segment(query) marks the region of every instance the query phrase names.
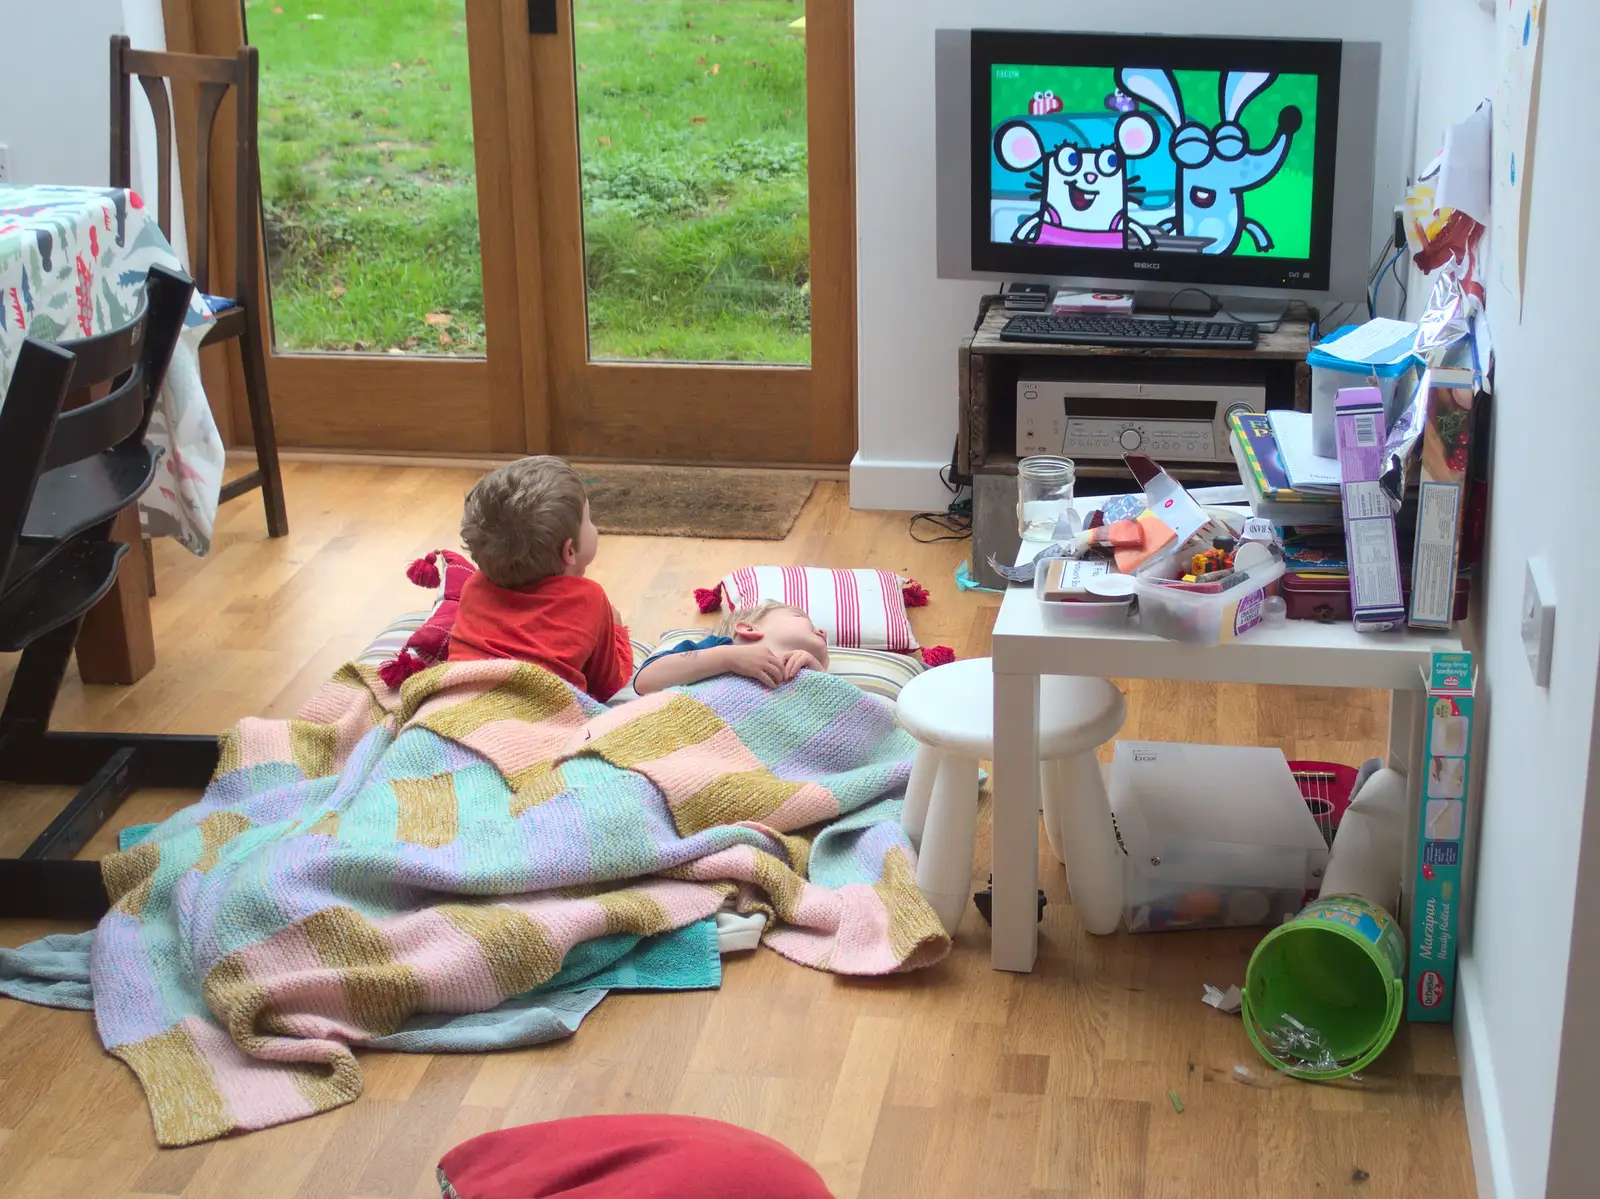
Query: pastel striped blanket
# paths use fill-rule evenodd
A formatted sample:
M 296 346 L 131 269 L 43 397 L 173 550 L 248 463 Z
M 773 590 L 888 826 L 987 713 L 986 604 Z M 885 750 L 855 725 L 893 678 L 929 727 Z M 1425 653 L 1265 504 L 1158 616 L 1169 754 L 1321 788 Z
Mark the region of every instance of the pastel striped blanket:
M 609 934 L 652 935 L 702 920 L 731 898 L 739 910 L 768 913 L 767 945 L 792 960 L 839 974 L 878 975 L 929 965 L 946 955 L 950 940 L 915 886 L 915 856 L 898 823 L 913 747 L 885 705 L 840 679 L 812 671 L 773 692 L 740 677 L 719 678 L 606 710 L 540 668 L 504 661 L 438 665 L 390 691 L 369 667 L 346 665 L 293 720 L 246 719 L 224 737 L 217 774 L 201 801 L 173 816 L 134 849 L 104 860 L 112 909 L 98 926 L 90 965 L 102 1042 L 139 1076 L 161 1145 L 181 1145 L 294 1120 L 354 1101 L 362 1085 L 352 1046 L 371 1044 L 429 1016 L 487 1012 L 554 976 L 572 947 Z

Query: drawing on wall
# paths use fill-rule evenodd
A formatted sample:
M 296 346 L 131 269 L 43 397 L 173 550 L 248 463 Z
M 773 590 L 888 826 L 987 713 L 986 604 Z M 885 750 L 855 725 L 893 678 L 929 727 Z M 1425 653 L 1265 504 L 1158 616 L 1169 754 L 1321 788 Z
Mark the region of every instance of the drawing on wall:
M 1527 200 L 1537 109 L 1542 28 L 1547 0 L 1498 0 L 1502 60 L 1500 76 L 1493 104 L 1494 126 L 1494 193 L 1491 204 L 1493 225 L 1492 252 L 1500 280 L 1515 298 L 1519 318 L 1521 313 L 1527 228 Z

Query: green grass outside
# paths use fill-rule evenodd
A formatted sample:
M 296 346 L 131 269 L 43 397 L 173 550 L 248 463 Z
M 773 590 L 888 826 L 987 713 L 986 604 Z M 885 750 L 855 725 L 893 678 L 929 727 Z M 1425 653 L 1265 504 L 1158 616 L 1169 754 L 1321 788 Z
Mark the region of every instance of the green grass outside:
M 802 0 L 576 0 L 576 37 L 592 355 L 597 358 L 802 362 L 809 360 L 809 252 L 803 35 L 787 26 L 804 11 Z M 261 157 L 277 343 L 283 349 L 483 353 L 484 326 L 463 0 L 244 0 L 250 40 L 262 51 Z

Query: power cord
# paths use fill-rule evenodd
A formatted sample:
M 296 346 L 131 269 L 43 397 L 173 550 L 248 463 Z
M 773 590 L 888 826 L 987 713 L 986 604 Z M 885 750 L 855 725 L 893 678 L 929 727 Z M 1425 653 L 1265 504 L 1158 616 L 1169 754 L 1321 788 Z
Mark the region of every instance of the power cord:
M 1408 296 L 1408 285 L 1404 274 L 1401 270 L 1399 265 L 1404 255 L 1403 249 L 1391 265 L 1391 272 L 1400 290 L 1400 298 L 1397 313 L 1398 318 L 1404 320 Z
M 1179 297 L 1191 293 L 1202 295 L 1210 302 L 1214 309 L 1230 319 L 1239 323 L 1253 325 L 1261 332 L 1270 334 L 1278 331 L 1281 324 L 1281 319 L 1270 321 L 1251 321 L 1233 314 L 1221 302 L 1216 295 L 1202 288 L 1196 287 L 1185 287 L 1172 294 L 1169 300 L 1167 319 L 1176 319 L 1174 310 Z
M 1369 294 L 1369 316 L 1377 317 L 1382 287 L 1385 275 L 1393 275 L 1404 294 L 1404 284 L 1399 279 L 1397 264 L 1404 253 L 1404 249 L 1398 249 L 1382 265 L 1374 277 Z
M 1369 320 L 1375 318 L 1377 314 L 1378 290 L 1381 286 L 1381 279 L 1385 271 L 1390 270 L 1393 264 L 1404 252 L 1404 247 L 1396 244 L 1394 233 L 1392 231 L 1369 269 L 1366 297 Z M 1393 257 L 1387 257 L 1391 250 L 1395 251 Z
M 908 522 L 908 532 L 913 540 L 925 544 L 948 541 L 966 540 L 972 536 L 972 501 L 969 489 L 954 482 L 951 477 L 951 466 L 944 466 L 939 471 L 941 482 L 952 495 L 952 499 L 944 512 L 923 512 L 912 515 Z M 925 535 L 925 527 L 932 527 L 933 535 Z
M 989 310 L 994 303 L 1004 298 L 1003 293 L 995 293 L 982 296 L 979 301 L 978 313 L 972 330 L 976 333 L 982 326 Z
M 1326 316 L 1319 318 L 1318 325 L 1319 341 L 1321 336 L 1331 332 L 1339 327 L 1341 321 L 1350 313 L 1344 310 L 1353 310 L 1358 302 L 1351 301 L 1341 303 L 1333 307 Z

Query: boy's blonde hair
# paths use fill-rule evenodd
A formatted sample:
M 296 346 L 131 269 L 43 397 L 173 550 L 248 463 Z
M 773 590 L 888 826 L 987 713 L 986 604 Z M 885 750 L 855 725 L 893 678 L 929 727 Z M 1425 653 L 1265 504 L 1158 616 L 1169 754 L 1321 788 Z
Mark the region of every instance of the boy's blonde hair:
M 579 539 L 587 496 L 581 477 L 569 463 L 552 456 L 530 456 L 495 469 L 477 483 L 466 498 L 460 536 L 478 567 L 491 582 L 506 588 L 524 587 L 561 573 L 565 567 L 563 551 L 567 541 Z
M 767 616 L 774 612 L 787 612 L 809 618 L 805 610 L 796 606 L 769 600 L 752 607 L 728 611 L 719 621 L 714 630 L 715 635 L 732 639 L 736 625 L 743 622 L 756 626 Z

